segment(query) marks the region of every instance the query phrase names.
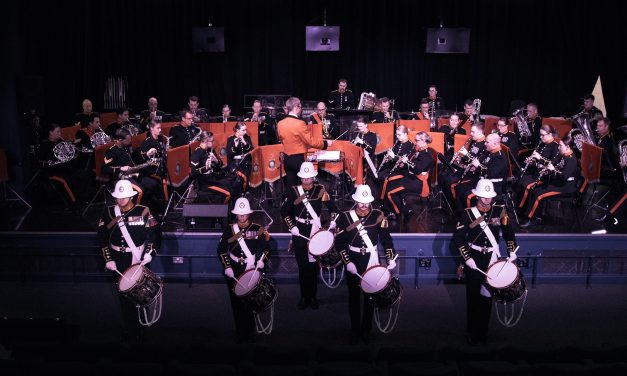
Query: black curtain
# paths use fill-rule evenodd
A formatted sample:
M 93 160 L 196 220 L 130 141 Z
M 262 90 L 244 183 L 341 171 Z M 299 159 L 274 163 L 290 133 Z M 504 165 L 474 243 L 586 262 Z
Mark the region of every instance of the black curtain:
M 370 0 L 348 1 L 278 0 L 272 1 L 128 0 L 45 2 L 34 8 L 25 2 L 19 4 L 20 61 L 23 75 L 43 77 L 47 118 L 69 124 L 73 113 L 80 111 L 82 98 L 92 98 L 95 110 L 102 110 L 105 78 L 112 75 L 126 76 L 129 82 L 128 105 L 137 111 L 146 108 L 147 97 L 156 96 L 163 110 L 174 113 L 186 105 L 188 95 L 196 95 L 212 115 L 218 114 L 223 103 L 229 103 L 236 114 L 242 114 L 245 94 L 291 94 L 306 100 L 325 100 L 341 76 L 347 79 L 356 96 L 365 91 L 393 98 L 399 111 L 416 109 L 429 84 L 436 84 L 450 109 L 461 109 L 464 99 L 482 98 L 482 114 L 507 115 L 512 99 L 537 102 L 543 116 L 571 115 L 576 111 L 584 94 L 591 92 L 598 75 L 602 78 L 608 116 L 621 119 L 627 74 L 619 57 L 625 46 L 625 32 L 621 24 L 625 9 L 624 3 L 597 0 L 593 2 L 499 0 L 433 1 Z M 446 55 L 425 53 L 426 27 L 438 27 L 442 23 L 444 27 L 467 27 L 471 29 L 470 54 Z M 332 53 L 305 52 L 305 25 L 322 25 L 324 8 L 327 12 L 327 25 L 341 25 L 341 51 Z M 225 27 L 226 53 L 192 54 L 192 28 L 209 24 Z

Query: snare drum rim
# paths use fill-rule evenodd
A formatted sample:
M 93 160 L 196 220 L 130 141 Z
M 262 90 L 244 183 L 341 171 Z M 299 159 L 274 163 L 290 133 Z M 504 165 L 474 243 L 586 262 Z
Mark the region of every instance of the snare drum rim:
M 248 273 L 250 273 L 256 271 L 259 273 L 259 277 L 257 281 L 257 283 L 253 284 L 255 285 L 250 287 L 250 290 L 246 293 L 242 295 L 237 294 L 236 289 L 239 283 L 235 282 L 232 288 L 233 294 L 239 298 L 243 298 L 249 296 L 252 292 L 256 290 L 261 283 L 261 282 L 264 277 L 259 269 L 256 269 L 252 268 L 254 269 L 249 269 L 245 271 L 238 277 L 238 281 L 242 279 L 240 278 Z
M 362 275 L 362 278 L 359 285 L 361 289 L 364 293 L 372 295 L 372 294 L 376 294 L 383 290 L 390 282 L 393 277 L 391 272 L 385 266 L 378 264 L 367 268 Z M 385 273 L 386 271 L 389 276 L 389 278 L 387 282 L 383 287 L 383 288 L 377 291 L 373 292 L 366 292 L 363 287 L 362 284 L 364 283 L 363 279 L 368 274 L 366 273 L 376 268 L 383 268 Z
M 513 281 L 509 284 L 505 286 L 501 287 L 496 287 L 491 284 L 490 285 L 490 280 L 487 276 L 486 278 L 486 282 L 489 287 L 493 289 L 497 289 L 497 290 L 510 288 L 510 287 L 514 286 L 519 279 L 522 278 L 522 274 L 519 267 L 515 264 L 511 263 L 516 269 L 517 270 L 517 274 Z M 499 265 L 503 262 L 507 263 L 509 262 L 505 260 L 501 260 L 496 262 L 489 266 L 487 271 L 486 272 L 489 276 L 489 272 L 494 266 Z
M 329 252 L 333 247 L 335 243 L 335 237 L 331 231 L 327 230 L 321 230 L 317 232 L 312 236 L 311 237 L 309 243 L 308 241 L 307 251 L 310 255 L 314 257 L 319 256 L 317 257 L 322 256 Z M 310 247 L 309 244 L 314 240 L 317 235 L 323 233 L 330 233 L 332 236 L 333 240 L 326 250 L 323 252 L 319 254 L 315 254 L 310 251 Z
M 119 292 L 124 293 L 128 292 L 129 291 L 138 284 L 138 283 L 142 278 L 144 275 L 145 266 L 144 266 L 139 263 L 131 265 L 127 268 L 126 268 L 120 277 L 117 283 L 117 288 Z M 121 284 L 124 280 L 124 277 L 126 277 L 126 273 L 136 266 L 140 269 L 141 273 L 137 276 L 137 278 L 133 284 L 129 286 L 129 288 L 122 290 L 121 288 Z

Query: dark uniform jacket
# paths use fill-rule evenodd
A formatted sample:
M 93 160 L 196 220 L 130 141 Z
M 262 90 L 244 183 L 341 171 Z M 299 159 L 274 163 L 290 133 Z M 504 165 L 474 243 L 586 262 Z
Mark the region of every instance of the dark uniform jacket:
M 556 159 L 557 156 L 559 156 L 559 144 L 555 141 L 548 143 L 541 143 L 537 150 L 541 157 L 548 161 L 552 161 Z M 525 173 L 525 175 L 535 174 L 539 173 L 540 168 L 539 170 L 536 166 L 536 164 L 532 164 Z M 545 162 L 541 161 L 536 163 L 542 167 Z
M 373 113 L 370 122 L 373 123 L 384 123 L 393 122 L 397 120 L 399 120 L 399 116 L 397 112 L 392 110 L 391 109 L 388 113 L 389 117 L 386 117 L 384 112 L 378 111 Z
M 509 148 L 511 152 L 511 154 L 513 158 L 517 158 L 520 146 L 518 141 L 518 137 L 515 132 L 509 131 L 503 134 L 499 133 L 498 133 L 501 138 L 501 144 L 503 144 Z
M 205 186 L 212 185 L 218 181 L 221 177 L 225 176 L 223 169 L 223 162 L 215 153 L 212 149 L 204 149 L 200 147 L 197 147 L 192 154 L 190 164 L 191 171 L 190 175 L 192 178 L 196 178 L 201 186 Z M 207 169 L 206 162 L 211 153 L 214 157 L 210 165 L 212 167 Z
M 373 132 L 369 131 L 365 134 L 360 133 L 351 142 L 356 145 L 364 149 L 364 153 L 368 153 L 374 164 L 374 155 L 377 143 L 377 135 Z M 363 143 L 356 143 L 355 140 L 360 137 L 363 141 Z
M 441 97 L 437 97 L 434 99 L 432 99 L 428 97 L 424 97 L 420 102 L 427 100 L 429 104 L 429 111 L 432 111 L 432 107 L 435 106 L 435 110 L 443 110 L 446 108 L 444 99 Z
M 193 123 L 209 122 L 209 117 L 206 109 L 204 108 L 197 108 L 195 112 L 187 108 L 183 110 L 186 111 L 190 111 L 194 117 L 193 121 L 195 122 Z
M 143 110 L 140 114 L 140 124 L 143 130 L 147 130 L 148 129 L 148 125 L 152 119 L 150 117 L 151 111 L 149 110 Z M 165 121 L 164 116 L 165 118 L 166 113 L 160 110 L 157 110 L 156 113 L 155 120 L 161 121 Z
M 102 167 L 102 172 L 106 174 L 119 175 L 121 172 L 120 168 L 124 166 L 129 166 L 134 167 L 135 165 L 130 149 L 121 147 L 116 144 L 114 144 L 105 152 L 104 163 Z
M 200 131 L 200 128 L 193 124 L 187 127 L 185 127 L 179 124 L 171 128 L 170 133 L 170 147 L 174 148 L 179 146 L 188 145 Z
M 352 90 L 346 89 L 344 93 L 341 93 L 337 90 L 332 91 L 329 95 L 328 100 L 328 104 L 330 108 L 339 109 L 344 109 L 355 108 L 355 101 L 354 96 Z
M 142 172 L 147 175 L 151 175 L 155 174 L 161 177 L 165 177 L 167 165 L 167 155 L 165 147 L 166 140 L 165 136 L 161 135 L 156 139 L 149 135 L 143 142 L 141 146 L 141 151 L 140 153 L 145 162 L 151 159 L 146 153 L 152 148 L 156 149 L 156 153 L 152 158 L 159 160 L 160 161 L 159 165 L 146 167 Z
M 578 189 L 577 185 L 580 175 L 580 170 L 577 159 L 573 152 L 568 156 L 560 155 L 559 160 L 556 164 L 554 164 L 555 169 L 553 172 L 549 172 L 551 189 L 556 188 L 559 191 L 565 193 L 573 193 Z
M 269 258 L 271 251 L 269 243 L 270 236 L 265 227 L 250 221 L 248 227 L 241 229 L 239 233 L 234 233 L 232 223 L 225 227 L 217 249 L 217 253 L 224 268 L 234 267 L 234 264 L 240 265 L 239 269 L 243 269 L 246 264 L 246 255 L 242 249 L 238 241 L 242 236 L 249 250 L 256 260 L 262 260 L 264 263 Z
M 121 212 L 121 218 L 133 241 L 136 247 L 144 246 L 143 254 L 158 250 L 160 246 L 159 241 L 157 222 L 152 215 L 148 207 L 140 205 L 136 205 L 126 212 Z M 118 224 L 119 218 L 116 217 L 114 209 L 116 205 L 108 207 L 103 213 L 98 224 L 98 238 L 102 254 L 106 262 L 113 261 L 112 252 L 130 252 L 129 245 L 124 238 Z M 121 249 L 121 251 L 112 250 L 111 245 Z
M 77 131 L 75 135 L 75 140 L 74 144 L 79 148 L 94 150 L 93 149 L 90 138 L 94 133 L 86 127 Z
M 318 216 L 321 217 L 322 211 L 322 203 L 326 206 L 330 213 L 332 221 L 337 215 L 337 208 L 322 184 L 313 184 L 312 188 L 308 190 L 303 189 L 304 193 L 302 197 L 298 192 L 297 185 L 288 190 L 287 199 L 281 208 L 281 215 L 290 230 L 296 225 L 304 235 L 308 235 L 310 230 L 313 219 L 306 207 L 303 199 L 307 199 Z M 295 219 L 300 217 L 300 222 Z
M 448 125 L 442 125 L 438 130 L 438 132 L 444 133 L 445 143 L 445 155 L 452 155 L 454 152 L 454 142 L 456 134 L 462 135 L 466 135 L 466 130 L 459 126 L 453 130 L 453 128 Z
M 392 160 L 388 160 L 381 168 L 383 170 L 387 170 L 392 169 L 398 160 L 402 156 L 408 156 L 412 153 L 415 148 L 414 144 L 408 140 L 402 143 L 400 142 L 395 142 L 391 149 L 394 152 L 395 156 Z
M 603 149 L 602 168 L 606 170 L 615 170 L 617 167 L 617 163 L 618 159 L 617 154 L 617 145 L 614 140 L 613 136 L 611 132 L 599 138 L 596 145 Z
M 239 141 L 238 145 L 235 145 L 235 135 L 232 135 L 227 138 L 227 144 L 226 151 L 227 155 L 228 167 L 229 172 L 235 172 L 236 169 L 243 171 L 250 171 L 252 165 L 250 156 L 246 156 L 245 158 L 241 159 L 235 159 L 235 156 L 242 156 L 247 153 L 253 149 L 252 141 L 249 135 L 245 134 L 243 137 L 246 143 L 246 145 Z
M 434 165 L 434 160 L 430 151 L 427 147 L 426 149 L 416 152 L 409 161 L 407 165 L 400 169 L 406 177 L 413 177 L 417 178 L 423 172 L 430 172 Z

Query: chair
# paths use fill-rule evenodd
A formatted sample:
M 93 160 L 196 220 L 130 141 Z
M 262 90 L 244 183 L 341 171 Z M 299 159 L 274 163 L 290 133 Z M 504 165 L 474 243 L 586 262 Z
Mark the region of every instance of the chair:
M 60 130 L 62 139 L 69 142 L 73 142 L 76 138 L 76 134 L 80 129 L 80 125 L 73 125 L 73 126 L 62 128 Z
M 111 180 L 111 176 L 107 174 L 102 172 L 102 168 L 104 164 L 104 157 L 106 152 L 113 144 L 113 142 L 109 142 L 109 143 L 97 146 L 94 151 L 95 165 L 94 171 L 96 175 L 96 180 L 99 184 L 99 188 L 93 197 L 83 211 L 82 213 L 83 217 L 89 209 L 94 203 L 99 196 L 102 195 L 102 205 L 106 206 L 108 197 L 106 193 L 107 191 L 107 187 Z
M 575 221 L 571 221 L 572 223 L 570 230 L 571 232 L 576 224 L 581 228 L 581 223 L 579 217 L 577 213 L 576 207 L 581 197 L 581 192 L 584 190 L 587 183 L 586 179 L 580 176 L 577 182 L 577 190 L 572 194 L 564 196 L 556 197 L 550 197 L 545 199 L 545 204 L 543 208 L 542 218 L 545 217 L 549 207 L 552 203 L 557 203 L 557 212 L 561 213 L 560 206 L 561 208 L 562 203 L 566 205 L 570 209 L 571 215 L 564 215 L 563 218 L 575 218 Z
M 27 206 L 27 210 L 25 214 L 21 216 L 14 230 L 18 230 L 21 225 L 26 217 L 32 209 L 32 206 L 13 189 L 8 183 L 9 178 L 8 173 L 8 165 L 7 161 L 6 152 L 4 149 L 0 149 L 0 182 L 2 185 L 2 192 L 1 201 L 6 202 L 21 202 Z M 13 194 L 14 198 L 9 198 L 8 194 L 9 192 Z

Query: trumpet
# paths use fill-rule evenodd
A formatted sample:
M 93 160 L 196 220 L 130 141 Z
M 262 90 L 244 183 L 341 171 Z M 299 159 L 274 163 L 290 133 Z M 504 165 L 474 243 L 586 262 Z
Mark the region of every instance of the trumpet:
M 214 154 L 213 149 L 210 149 L 208 155 L 209 153 L 209 155 L 205 163 L 205 168 L 207 172 L 205 173 L 209 174 L 213 172 L 213 168 L 212 163 L 218 161 L 217 157 Z

